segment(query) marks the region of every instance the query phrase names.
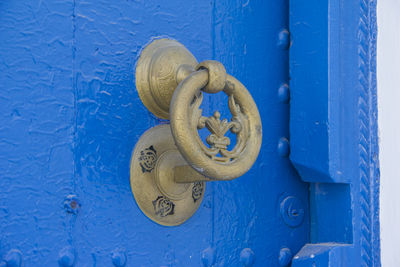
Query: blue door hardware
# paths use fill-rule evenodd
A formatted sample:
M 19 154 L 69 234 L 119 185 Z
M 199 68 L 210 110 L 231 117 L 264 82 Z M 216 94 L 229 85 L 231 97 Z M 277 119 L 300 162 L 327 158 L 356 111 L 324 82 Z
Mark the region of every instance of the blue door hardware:
M 334 0 L 240 1 L 220 0 L 203 1 L 117 0 L 113 1 L 75 0 L 68 1 L 10 0 L 0 4 L 0 266 L 90 266 L 177 267 L 352 266 L 380 266 L 379 253 L 378 187 L 379 177 L 376 119 L 375 42 L 376 36 L 375 0 L 346 1 Z M 160 226 L 143 215 L 132 194 L 130 186 L 130 167 L 131 153 L 142 134 L 152 127 L 169 124 L 168 120 L 157 118 L 142 103 L 136 88 L 134 71 L 142 50 L 153 41 L 166 38 L 179 41 L 200 60 L 215 59 L 224 65 L 227 72 L 245 84 L 257 104 L 264 129 L 260 153 L 253 167 L 244 176 L 229 182 L 211 182 L 203 189 L 190 190 L 190 202 L 200 203 L 197 212 L 182 225 L 171 227 Z M 205 95 L 201 107 L 208 118 L 218 109 L 222 119 L 228 116 L 227 98 L 223 93 L 211 96 Z M 152 173 L 152 157 L 159 152 L 156 147 L 146 146 L 138 166 L 146 174 Z M 173 208 L 154 197 L 160 214 L 170 214 Z

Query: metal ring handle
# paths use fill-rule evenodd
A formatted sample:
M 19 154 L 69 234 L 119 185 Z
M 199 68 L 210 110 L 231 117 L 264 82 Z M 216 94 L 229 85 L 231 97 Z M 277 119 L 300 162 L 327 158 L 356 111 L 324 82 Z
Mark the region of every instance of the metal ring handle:
M 176 144 L 184 158 L 196 171 L 213 180 L 231 180 L 240 176 L 247 172 L 255 162 L 261 147 L 262 135 L 262 126 L 258 109 L 252 97 L 243 84 L 233 77 L 222 73 L 220 63 L 213 61 L 208 61 L 199 64 L 198 70 L 192 73 L 180 83 L 173 94 L 170 106 L 170 119 L 172 134 Z M 202 89 L 207 88 L 203 91 L 214 93 L 218 91 L 213 85 L 219 85 L 228 97 L 228 103 L 232 118 L 230 122 L 226 120 L 220 120 L 220 114 L 217 110 L 212 117 L 202 117 L 200 106 L 202 99 Z M 208 147 L 203 143 L 197 131 L 206 126 L 211 133 L 207 138 Z M 236 143 L 232 150 L 228 150 L 230 139 L 224 135 L 229 130 L 236 135 Z M 221 77 L 225 79 L 225 83 L 221 83 Z

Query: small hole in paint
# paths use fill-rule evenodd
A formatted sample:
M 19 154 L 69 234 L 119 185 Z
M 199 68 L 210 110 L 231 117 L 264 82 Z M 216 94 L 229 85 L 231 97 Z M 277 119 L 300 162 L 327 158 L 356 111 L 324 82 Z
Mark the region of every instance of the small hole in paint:
M 77 202 L 75 201 L 71 201 L 70 206 L 72 209 L 76 209 L 77 205 Z

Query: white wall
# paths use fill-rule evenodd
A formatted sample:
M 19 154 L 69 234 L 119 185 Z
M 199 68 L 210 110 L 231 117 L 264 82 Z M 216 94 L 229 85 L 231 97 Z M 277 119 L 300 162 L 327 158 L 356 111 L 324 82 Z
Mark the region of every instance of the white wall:
M 381 254 L 383 267 L 400 267 L 400 0 L 378 0 L 378 32 L 377 71 L 378 93 L 378 115 L 380 146 L 380 168 L 381 172 L 380 191 L 380 217 L 381 239 Z

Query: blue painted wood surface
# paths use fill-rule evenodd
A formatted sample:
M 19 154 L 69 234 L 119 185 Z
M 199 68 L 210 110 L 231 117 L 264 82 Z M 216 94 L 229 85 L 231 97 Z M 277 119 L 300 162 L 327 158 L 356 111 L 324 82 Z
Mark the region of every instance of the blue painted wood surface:
M 379 173 L 377 123 L 376 82 L 376 0 L 349 1 L 335 0 L 322 1 L 316 0 L 304 1 L 290 0 L 290 28 L 292 45 L 290 49 L 290 85 L 291 91 L 290 114 L 290 138 L 291 158 L 303 181 L 310 182 L 310 244 L 305 245 L 293 260 L 292 267 L 311 266 L 380 266 L 379 245 Z
M 0 3 L 0 149 L 0 230 L 0 254 L 3 265 L 18 266 L 22 260 L 25 266 L 184 266 L 278 266 L 288 263 L 309 239 L 308 185 L 302 181 L 289 161 L 288 48 L 288 1 L 103 1 L 46 1 L 30 0 L 26 1 L 4 1 Z M 209 183 L 202 206 L 192 218 L 181 226 L 172 228 L 159 226 L 147 219 L 136 205 L 129 186 L 129 162 L 132 149 L 142 133 L 149 128 L 163 122 L 152 116 L 140 101 L 135 86 L 134 68 L 141 49 L 153 39 L 161 36 L 178 39 L 200 60 L 213 59 L 221 61 L 227 70 L 246 85 L 259 107 L 264 129 L 262 150 L 256 163 L 249 173 L 234 181 Z M 206 113 L 219 109 L 227 116 L 227 105 L 222 95 L 207 98 Z M 301 220 L 280 213 L 292 199 L 297 211 L 304 216 Z

